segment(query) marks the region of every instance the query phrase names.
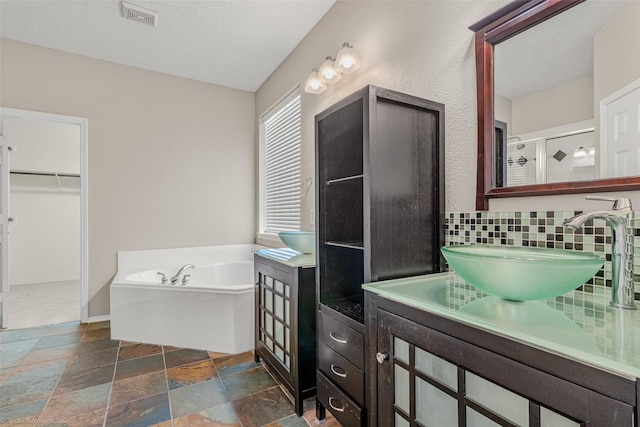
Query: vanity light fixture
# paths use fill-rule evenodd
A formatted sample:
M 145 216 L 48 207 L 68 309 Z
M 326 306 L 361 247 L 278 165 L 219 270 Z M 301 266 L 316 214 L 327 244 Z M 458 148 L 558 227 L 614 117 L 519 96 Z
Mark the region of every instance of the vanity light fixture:
M 344 42 L 342 46 L 336 57 L 336 69 L 340 72 L 344 74 L 349 74 L 357 70 L 360 66 L 360 60 L 358 55 L 354 48 L 350 46 L 348 42 Z
M 337 71 L 336 66 L 334 59 L 329 56 L 327 56 L 324 62 L 321 66 L 318 71 L 318 78 L 328 84 L 333 84 L 340 80 L 342 76 L 340 72 Z
M 579 147 L 579 148 L 574 151 L 573 156 L 575 158 L 581 158 L 586 157 L 588 153 L 586 149 L 582 146 Z
M 331 56 L 327 56 L 325 60 L 320 67 L 319 70 L 314 68 L 307 78 L 305 84 L 305 92 L 315 94 L 319 94 L 325 91 L 328 84 L 334 84 L 342 78 L 342 74 L 349 74 L 357 70 L 360 66 L 360 60 L 354 48 L 348 42 L 344 42 L 334 61 Z
M 326 83 L 319 78 L 318 74 L 317 69 L 314 68 L 307 78 L 305 84 L 305 92 L 316 94 L 319 94 L 325 91 L 327 87 Z

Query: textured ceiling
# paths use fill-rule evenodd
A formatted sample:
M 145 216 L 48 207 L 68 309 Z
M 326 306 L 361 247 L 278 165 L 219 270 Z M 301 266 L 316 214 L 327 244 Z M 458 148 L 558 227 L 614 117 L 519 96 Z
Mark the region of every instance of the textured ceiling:
M 626 1 L 616 0 L 594 0 L 585 2 L 513 37 L 495 46 L 495 93 L 508 99 L 512 99 L 527 95 L 593 74 L 593 37 L 595 32 L 622 7 L 626 5 Z
M 113 62 L 248 91 L 255 92 L 336 1 L 334 0 L 264 0 L 258 1 L 182 0 L 130 1 L 134 4 L 158 11 L 158 25 L 154 27 L 122 18 L 119 0 L 0 0 L 0 36 L 6 38 Z

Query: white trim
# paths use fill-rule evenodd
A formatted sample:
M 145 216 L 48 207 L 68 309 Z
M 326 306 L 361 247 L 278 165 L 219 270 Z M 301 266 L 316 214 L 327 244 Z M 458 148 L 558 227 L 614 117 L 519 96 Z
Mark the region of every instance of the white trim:
M 110 315 L 98 315 L 100 316 L 95 316 L 89 317 L 85 320 L 82 321 L 82 323 L 96 323 L 106 321 L 110 321 Z
M 10 108 L 0 107 L 0 116 L 6 116 L 31 120 L 51 121 L 51 122 L 72 124 L 80 126 L 80 173 L 81 187 L 80 191 L 81 203 L 81 216 L 80 218 L 81 236 L 81 322 L 85 323 L 89 321 L 88 305 L 89 293 L 89 271 L 88 267 L 89 255 L 89 249 L 88 190 L 88 119 L 86 118 Z
M 259 119 L 260 122 L 262 122 L 265 116 L 269 114 L 280 104 L 288 97 L 292 95 L 294 92 L 299 91 L 300 87 L 300 84 L 297 84 L 293 87 L 282 96 L 275 102 L 267 108 L 264 112 L 260 114 Z
M 29 281 L 22 281 L 10 283 L 10 287 L 17 286 L 29 285 L 50 284 L 54 284 L 60 282 L 80 281 L 80 277 L 74 277 L 70 278 L 59 278 L 43 280 Z
M 606 119 L 607 109 L 610 104 L 634 91 L 640 88 L 640 79 L 639 79 L 632 82 L 626 86 L 608 96 L 600 101 L 600 148 L 599 146 L 600 154 L 600 172 L 601 176 L 606 167 L 605 163 L 606 155 L 607 155 L 606 150 L 607 121 Z

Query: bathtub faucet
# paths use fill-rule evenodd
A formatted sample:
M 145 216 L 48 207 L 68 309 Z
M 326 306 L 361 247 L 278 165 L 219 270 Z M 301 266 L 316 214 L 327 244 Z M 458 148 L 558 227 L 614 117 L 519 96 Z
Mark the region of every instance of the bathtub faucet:
M 592 196 L 587 196 L 587 200 L 596 200 L 614 202 L 612 209 L 582 213 L 564 221 L 563 225 L 573 229 L 578 229 L 587 219 L 598 218 L 603 219 L 612 228 L 612 253 L 611 257 L 612 271 L 612 296 L 610 306 L 626 309 L 635 309 L 634 296 L 633 267 L 634 246 L 632 229 L 629 225 L 629 215 L 632 211 L 631 199 L 625 198 L 614 199 Z
M 195 268 L 196 267 L 192 264 L 187 264 L 183 266 L 178 270 L 178 271 L 170 280 L 171 285 L 175 285 L 178 281 L 180 277 L 186 270 Z

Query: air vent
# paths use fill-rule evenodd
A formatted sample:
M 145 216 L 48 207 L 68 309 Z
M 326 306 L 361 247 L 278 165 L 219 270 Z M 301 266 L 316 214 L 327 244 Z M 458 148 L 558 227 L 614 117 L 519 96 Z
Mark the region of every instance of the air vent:
M 122 1 L 121 6 L 122 15 L 124 18 L 132 20 L 156 27 L 157 25 L 157 19 L 158 15 L 157 11 L 145 8 L 128 2 Z

